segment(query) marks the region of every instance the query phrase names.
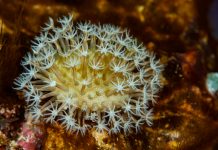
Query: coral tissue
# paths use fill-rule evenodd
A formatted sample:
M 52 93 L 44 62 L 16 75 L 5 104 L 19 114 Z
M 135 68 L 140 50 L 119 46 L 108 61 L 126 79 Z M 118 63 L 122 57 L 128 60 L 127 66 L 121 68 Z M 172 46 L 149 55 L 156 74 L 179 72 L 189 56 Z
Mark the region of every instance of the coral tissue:
M 32 41 L 32 52 L 27 53 L 22 60 L 23 72 L 14 80 L 14 89 L 23 91 L 28 108 L 28 112 L 33 120 L 37 122 L 42 120 L 52 124 L 56 122 L 60 124 L 65 128 L 67 132 L 73 132 L 80 133 L 84 135 L 89 128 L 94 128 L 99 132 L 118 133 L 122 131 L 126 133 L 132 130 L 138 132 L 142 124 L 146 123 L 152 126 L 152 111 L 151 104 L 154 103 L 161 86 L 160 77 L 163 67 L 156 58 L 154 54 L 148 51 L 143 44 L 139 44 L 137 40 L 131 36 L 127 30 L 109 24 L 101 25 L 95 25 L 88 22 L 73 25 L 72 16 L 66 16 L 57 20 L 57 22 L 50 18 L 43 28 L 41 34 Z

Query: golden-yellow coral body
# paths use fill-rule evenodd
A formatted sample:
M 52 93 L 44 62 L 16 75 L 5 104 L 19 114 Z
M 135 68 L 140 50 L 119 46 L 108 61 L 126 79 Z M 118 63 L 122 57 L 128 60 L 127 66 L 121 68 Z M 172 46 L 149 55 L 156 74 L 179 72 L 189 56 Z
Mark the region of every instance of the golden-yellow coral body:
M 19 77 L 15 79 L 15 89 L 23 91 L 29 108 L 29 112 L 35 121 L 41 120 L 52 123 L 59 122 L 67 131 L 85 134 L 87 129 L 93 127 L 99 132 L 107 131 L 110 133 L 117 133 L 123 130 L 126 134 L 133 128 L 137 133 L 142 124 L 146 123 L 152 126 L 152 111 L 150 103 L 154 103 L 158 92 L 161 87 L 160 77 L 163 67 L 156 58 L 154 54 L 147 51 L 143 44 L 138 44 L 137 40 L 130 36 L 128 31 L 112 25 L 94 25 L 90 23 L 80 23 L 73 27 L 72 16 L 58 19 L 59 27 L 55 27 L 53 19 L 49 18 L 49 21 L 43 29 L 43 31 L 33 42 L 32 49 L 33 53 L 27 53 L 21 63 L 24 68 L 24 72 Z

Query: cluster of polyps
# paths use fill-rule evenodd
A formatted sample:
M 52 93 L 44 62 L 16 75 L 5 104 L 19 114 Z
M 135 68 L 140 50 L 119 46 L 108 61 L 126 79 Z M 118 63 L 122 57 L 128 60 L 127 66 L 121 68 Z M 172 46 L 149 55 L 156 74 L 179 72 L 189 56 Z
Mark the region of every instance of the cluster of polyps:
M 88 128 L 94 128 L 99 132 L 106 131 L 110 133 L 117 133 L 121 131 L 127 133 L 133 129 L 137 132 L 142 124 L 146 122 L 149 126 L 152 125 L 152 110 L 149 105 L 154 102 L 160 87 L 160 75 L 163 67 L 156 58 L 154 54 L 148 52 L 142 44 L 138 44 L 137 40 L 131 37 L 127 31 L 111 25 L 94 25 L 90 23 L 80 23 L 73 27 L 72 16 L 58 19 L 59 26 L 55 27 L 53 19 L 50 18 L 40 35 L 35 38 L 32 47 L 32 52 L 26 55 L 21 62 L 25 72 L 15 79 L 15 89 L 23 91 L 28 107 L 29 112 L 35 121 L 43 120 L 50 123 L 59 122 L 68 132 L 75 132 L 85 134 Z

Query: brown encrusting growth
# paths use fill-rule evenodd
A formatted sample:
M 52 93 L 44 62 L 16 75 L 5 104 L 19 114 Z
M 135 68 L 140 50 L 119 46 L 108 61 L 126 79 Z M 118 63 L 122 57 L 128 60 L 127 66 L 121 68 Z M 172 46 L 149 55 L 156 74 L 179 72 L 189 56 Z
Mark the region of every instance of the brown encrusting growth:
M 158 102 L 153 109 L 154 111 L 154 121 L 152 127 L 143 126 L 139 135 L 133 132 L 127 135 L 121 133 L 115 136 L 102 133 L 98 133 L 94 130 L 90 130 L 85 136 L 70 134 L 66 133 L 59 125 L 53 125 L 39 126 L 45 133 L 43 140 L 36 146 L 45 149 L 84 149 L 89 147 L 89 149 L 110 149 L 113 147 L 115 149 L 216 149 L 218 144 L 218 101 L 216 97 L 212 97 L 208 92 L 205 85 L 206 74 L 211 71 L 218 71 L 217 63 L 218 57 L 217 43 L 213 38 L 208 30 L 206 14 L 210 2 L 200 2 L 196 0 L 179 0 L 175 1 L 167 0 L 143 0 L 139 1 L 103 0 L 94 0 L 90 2 L 89 0 L 78 0 L 70 2 L 65 0 L 60 2 L 53 0 L 44 1 L 42 0 L 30 1 L 26 0 L 14 1 L 8 1 L 4 0 L 0 2 L 0 25 L 4 27 L 3 34 L 0 38 L 5 38 L 0 40 L 0 103 L 11 105 L 11 108 L 18 104 L 24 106 L 24 99 L 21 93 L 16 93 L 12 88 L 13 79 L 21 72 L 20 63 L 21 57 L 28 51 L 30 51 L 30 42 L 36 34 L 40 32 L 41 28 L 48 17 L 57 18 L 69 13 L 74 15 L 76 22 L 89 20 L 93 23 L 98 24 L 97 22 L 114 24 L 129 29 L 131 34 L 142 41 L 146 47 L 153 50 L 165 65 L 164 78 L 163 78 L 165 86 L 159 96 Z M 5 130 L 1 130 L 0 137 L 4 143 L 9 143 L 13 140 L 17 140 L 15 136 L 10 137 Z M 16 122 L 11 122 L 4 118 L 10 127 L 13 123 L 21 127 L 20 121 L 24 121 L 21 116 Z M 4 148 L 7 144 L 0 143 L 0 148 Z M 18 132 L 16 128 L 12 132 Z

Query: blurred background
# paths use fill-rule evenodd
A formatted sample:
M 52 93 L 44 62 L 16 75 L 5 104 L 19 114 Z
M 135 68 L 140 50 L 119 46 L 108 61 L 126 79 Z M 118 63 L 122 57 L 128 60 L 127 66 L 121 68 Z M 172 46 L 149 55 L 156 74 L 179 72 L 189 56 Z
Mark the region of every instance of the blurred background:
M 218 52 L 218 0 L 209 0 L 205 1 L 193 0 L 81 0 L 0 0 L 0 150 L 8 149 L 18 149 L 27 146 L 29 150 L 40 149 L 132 149 L 184 149 L 213 150 L 218 149 Z M 83 137 L 66 133 L 57 126 L 46 125 L 42 123 L 41 125 L 33 125 L 27 122 L 27 118 L 25 118 L 25 102 L 21 94 L 12 89 L 14 79 L 22 71 L 20 67 L 20 61 L 24 54 L 30 50 L 31 40 L 40 33 L 42 27 L 49 17 L 56 19 L 69 14 L 73 15 L 74 22 L 87 21 L 97 24 L 112 24 L 129 29 L 130 33 L 146 45 L 150 50 L 155 52 L 165 66 L 163 77 L 164 87 L 159 96 L 158 102 L 154 107 L 154 125 L 151 127 L 143 126 L 141 133 L 137 134 L 133 132 L 129 135 L 125 135 L 121 133 L 117 135 L 94 135 L 91 131 Z M 29 132 L 35 136 L 34 141 L 22 143 L 22 138 L 25 138 Z M 209 84 L 213 84 L 213 89 L 209 88 Z M 29 129 L 24 132 L 25 127 Z

